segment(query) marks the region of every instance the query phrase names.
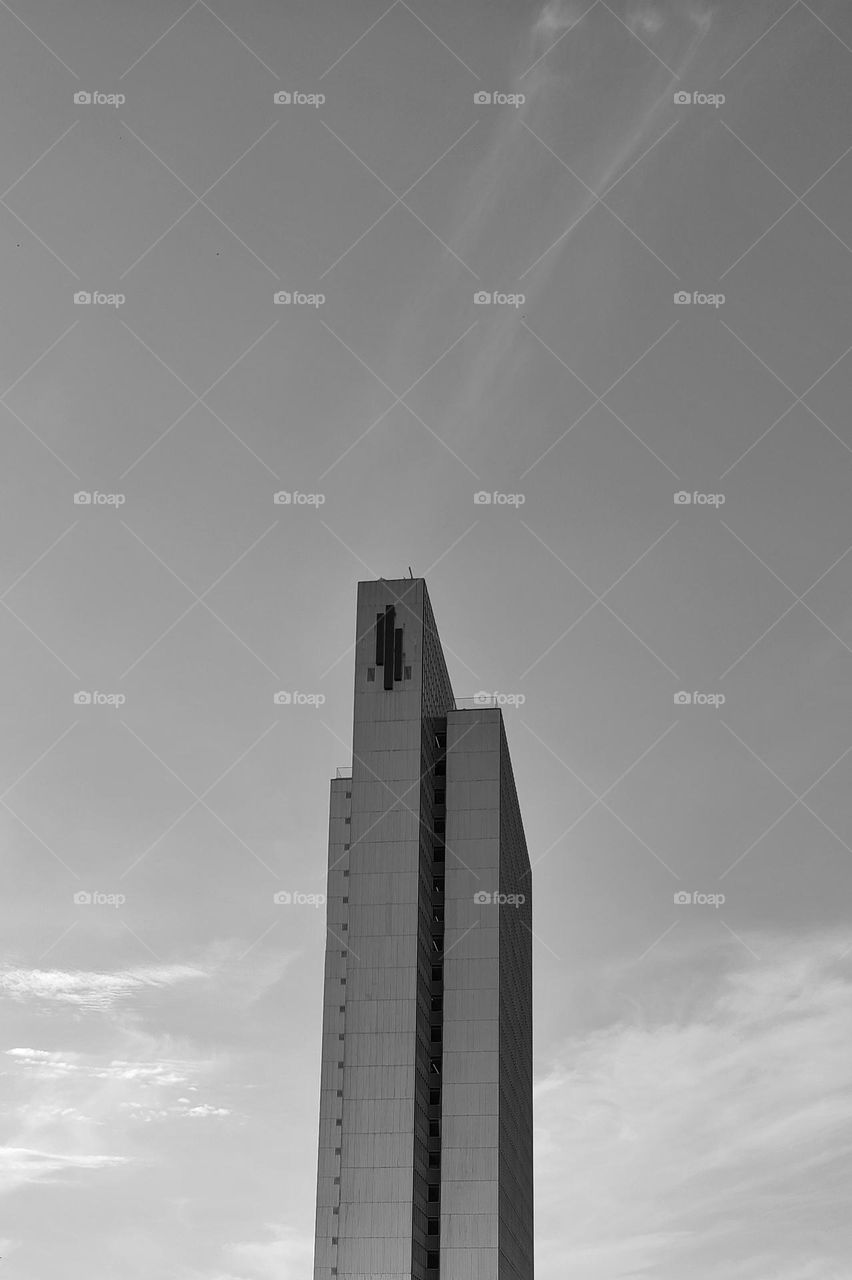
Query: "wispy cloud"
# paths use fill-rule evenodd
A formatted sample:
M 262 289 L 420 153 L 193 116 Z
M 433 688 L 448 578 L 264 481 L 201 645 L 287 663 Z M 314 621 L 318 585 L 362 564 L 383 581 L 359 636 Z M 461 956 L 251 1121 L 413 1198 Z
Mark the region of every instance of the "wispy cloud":
M 27 1183 L 49 1181 L 55 1175 L 68 1172 L 98 1170 L 121 1166 L 128 1163 L 128 1158 L 120 1156 L 103 1154 L 72 1154 L 17 1147 L 6 1147 L 0 1153 L 0 1192 L 7 1193 Z
M 207 976 L 203 970 L 192 966 L 177 964 L 146 967 L 113 972 L 75 971 L 11 968 L 0 971 L 0 989 L 17 1001 L 39 1000 L 62 1002 L 93 1010 L 106 1011 L 123 997 L 145 988 L 168 988 L 183 982 Z
M 816 1268 L 809 1230 L 845 1212 L 837 1188 L 848 1183 L 852 1153 L 852 1085 L 847 1064 L 852 1027 L 852 970 L 842 958 L 849 941 L 826 939 L 789 945 L 779 960 L 708 979 L 707 990 L 687 1008 L 671 991 L 645 1025 L 615 1025 L 567 1045 L 537 1089 L 538 1219 L 543 1238 L 560 1239 L 560 1269 L 595 1280 L 648 1276 L 668 1280 L 687 1274 L 697 1280 L 759 1280 L 768 1273 L 782 1277 L 834 1277 L 827 1256 Z M 764 1254 L 767 1236 L 777 1242 L 770 1262 Z M 770 954 L 772 944 L 761 938 L 760 954 Z M 764 1223 L 759 1237 L 752 1233 L 756 1216 Z M 570 1217 L 563 1215 L 566 1196 L 573 1206 Z

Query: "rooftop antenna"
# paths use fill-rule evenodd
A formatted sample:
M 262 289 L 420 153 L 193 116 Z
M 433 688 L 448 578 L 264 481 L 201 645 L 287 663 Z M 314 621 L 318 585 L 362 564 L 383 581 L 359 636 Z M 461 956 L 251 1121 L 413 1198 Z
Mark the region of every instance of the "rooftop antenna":
M 409 572 L 410 578 L 414 579 L 413 578 L 413 575 L 412 570 L 410 565 L 409 567 Z

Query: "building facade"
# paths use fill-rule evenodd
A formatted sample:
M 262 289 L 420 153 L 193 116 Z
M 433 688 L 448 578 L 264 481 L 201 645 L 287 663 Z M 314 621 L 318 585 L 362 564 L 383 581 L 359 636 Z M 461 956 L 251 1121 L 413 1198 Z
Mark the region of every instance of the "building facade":
M 533 1280 L 532 1074 L 532 936 L 530 868 L 501 711 L 492 705 L 457 708 L 423 578 L 361 582 L 357 602 L 352 775 L 331 782 L 315 1259 L 314 1280 Z

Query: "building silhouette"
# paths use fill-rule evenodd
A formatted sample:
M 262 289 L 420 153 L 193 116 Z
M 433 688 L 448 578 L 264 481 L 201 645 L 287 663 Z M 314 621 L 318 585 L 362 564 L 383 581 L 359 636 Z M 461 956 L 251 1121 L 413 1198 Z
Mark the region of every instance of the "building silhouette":
M 491 699 L 476 698 L 463 708 L 454 698 L 424 579 L 363 581 L 358 585 L 352 769 L 331 781 L 319 1145 L 314 1280 L 533 1280 L 531 871 L 501 712 Z

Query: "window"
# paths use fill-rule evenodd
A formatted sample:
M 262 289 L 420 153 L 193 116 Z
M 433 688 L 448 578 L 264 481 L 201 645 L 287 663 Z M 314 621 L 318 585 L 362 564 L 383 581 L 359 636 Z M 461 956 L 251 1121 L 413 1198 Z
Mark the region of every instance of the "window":
M 439 1253 L 436 1251 L 427 1251 L 427 1269 L 437 1269 L 439 1265 Z
M 430 1089 L 429 1094 L 429 1105 L 435 1106 L 440 1104 L 441 1097 L 439 1089 Z
M 440 1122 L 436 1120 L 429 1121 L 429 1137 L 436 1138 L 440 1136 Z
M 427 1188 L 427 1201 L 433 1203 L 438 1202 L 440 1193 L 438 1185 L 434 1185 Z
M 446 774 L 446 758 L 441 758 L 436 761 L 434 768 L 435 775 L 438 777 L 444 777 Z
M 434 1026 L 430 1028 L 430 1038 L 432 1042 L 440 1042 L 442 1039 L 442 1028 L 439 1026 Z
M 443 895 L 445 888 L 445 881 L 443 877 L 433 878 L 433 892 L 436 894 Z
M 439 1235 L 439 1219 L 429 1219 L 427 1223 L 427 1235 Z
M 346 1005 L 340 1005 L 339 1007 L 339 1011 L 340 1013 L 344 1013 L 346 1009 Z
M 350 848 L 350 843 L 344 843 L 344 850 L 349 850 Z M 349 874 L 345 872 L 344 872 L 344 874 Z
M 443 1008 L 443 997 L 439 995 L 431 997 L 431 1012 L 442 1012 Z M 341 1011 L 343 1011 L 344 1006 L 341 1006 Z
M 410 665 L 406 665 L 404 668 L 404 678 L 409 681 L 412 677 L 412 669 Z
M 351 824 L 351 817 L 346 817 L 344 820 L 345 824 L 347 825 Z
M 445 789 L 436 789 L 434 795 L 435 805 L 444 805 L 446 800 L 446 793 Z
M 342 873 L 344 877 L 348 877 L 349 875 L 349 871 L 350 870 L 346 869 Z M 346 848 L 350 847 L 347 844 Z
M 428 1166 L 431 1168 L 440 1168 L 440 1151 L 432 1151 L 428 1153 Z
M 375 667 L 367 667 L 367 682 L 374 682 L 375 678 Z
M 443 971 L 441 966 L 432 966 L 432 982 L 441 982 L 443 978 Z
M 342 901 L 343 903 L 347 903 L 350 901 L 349 900 L 348 896 L 343 896 Z
M 436 1075 L 440 1076 L 440 1060 L 436 1058 L 432 1058 L 430 1061 L 430 1073 Z
M 345 792 L 345 798 L 351 798 L 352 794 L 352 790 L 349 790 Z
M 441 842 L 440 844 L 436 844 L 433 850 L 433 860 L 436 862 L 445 862 L 445 845 Z

